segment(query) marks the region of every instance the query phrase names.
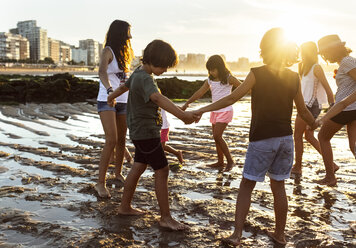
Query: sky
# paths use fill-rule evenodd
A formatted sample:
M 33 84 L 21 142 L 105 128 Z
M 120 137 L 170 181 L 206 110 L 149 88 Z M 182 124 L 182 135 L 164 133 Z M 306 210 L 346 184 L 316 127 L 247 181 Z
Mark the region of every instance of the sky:
M 299 45 L 307 41 L 316 41 L 324 35 L 333 34 L 338 34 L 348 47 L 356 51 L 356 34 L 355 30 L 356 18 L 356 0 L 348 0 L 254 0 L 138 0 L 134 1 L 108 0 L 97 1 L 89 0 L 63 0 L 59 1 L 39 0 L 1 0 L 2 17 L 0 24 L 0 32 L 8 32 L 10 28 L 15 28 L 18 21 L 37 20 L 37 26 L 46 29 L 49 37 L 77 46 L 82 39 L 93 39 L 103 43 L 110 24 L 115 19 L 125 20 L 131 24 L 132 44 L 136 56 L 140 55 L 147 44 L 154 39 L 161 39 L 167 41 L 174 47 L 178 54 L 197 53 L 202 53 L 208 56 L 215 54 L 224 54 L 227 61 L 237 61 L 239 57 L 246 57 L 253 61 L 259 61 L 259 43 L 264 33 L 271 28 L 278 27 L 284 28 L 289 38 Z

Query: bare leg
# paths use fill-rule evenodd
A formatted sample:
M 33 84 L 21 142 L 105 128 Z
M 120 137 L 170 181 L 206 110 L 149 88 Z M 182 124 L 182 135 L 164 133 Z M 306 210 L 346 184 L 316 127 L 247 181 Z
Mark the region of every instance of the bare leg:
M 274 199 L 275 225 L 275 229 L 274 233 L 271 234 L 271 237 L 277 242 L 281 244 L 286 244 L 285 235 L 284 233 L 285 229 L 286 222 L 288 209 L 288 202 L 285 190 L 285 186 L 284 181 L 278 181 L 271 179 L 270 184 Z
M 217 149 L 218 153 L 218 159 L 219 157 L 220 156 L 222 156 L 222 162 L 223 160 L 223 156 L 225 156 L 227 160 L 227 165 L 225 169 L 225 171 L 230 171 L 233 167 L 235 164 L 230 153 L 228 146 L 226 142 L 222 136 L 228 124 L 226 123 L 216 123 L 214 128 L 213 130 L 213 134 Z
M 172 230 L 184 230 L 189 228 L 185 225 L 173 219 L 170 213 L 168 194 L 168 178 L 169 170 L 168 166 L 167 166 L 163 168 L 155 171 L 155 190 L 161 214 L 161 218 L 159 222 L 160 226 L 168 228 Z
M 302 157 L 304 148 L 303 147 L 303 133 L 305 132 L 306 128 L 306 123 L 297 115 L 295 122 L 294 134 L 295 154 L 295 164 L 294 164 L 291 172 L 295 174 L 302 174 Z
M 136 187 L 139 179 L 142 174 L 146 169 L 147 168 L 147 164 L 137 163 L 139 162 L 134 162 L 134 163 L 125 181 L 123 195 L 122 194 L 121 204 L 118 209 L 118 213 L 124 215 L 141 215 L 146 213 L 142 211 L 137 209 L 132 208 L 131 204 Z
M 118 180 L 124 182 L 124 178 L 121 173 L 122 169 L 122 168 L 126 146 L 126 136 L 127 128 L 126 119 L 126 115 L 116 115 L 117 130 L 118 138 L 116 153 L 116 158 L 115 175 Z
M 333 154 L 331 145 L 330 141 L 334 134 L 341 129 L 343 125 L 336 123 L 331 120 L 326 120 L 328 121 L 325 121 L 320 130 L 318 136 L 319 141 L 321 149 L 326 172 L 325 178 L 319 181 L 320 184 L 324 184 L 329 186 L 333 186 L 336 185 L 337 181 L 335 176 L 333 162 Z
M 101 153 L 99 165 L 99 174 L 98 183 L 94 186 L 100 197 L 111 197 L 110 193 L 106 187 L 106 175 L 111 155 L 117 142 L 116 119 L 115 115 L 116 115 L 114 111 L 104 111 L 99 113 L 100 118 L 101 120 L 105 135 L 105 143 L 103 149 Z
M 237 199 L 235 215 L 235 229 L 232 235 L 225 239 L 223 240 L 227 243 L 234 245 L 239 245 L 242 234 L 244 224 L 247 214 L 248 214 L 251 202 L 251 195 L 254 188 L 256 184 L 256 182 L 243 178 L 241 182 Z
M 164 151 L 166 151 L 170 153 L 175 155 L 177 158 L 180 164 L 183 164 L 184 163 L 182 151 L 179 151 L 170 146 L 165 143 L 167 142 L 162 142 L 162 144 Z
M 124 154 L 125 158 L 128 163 L 132 164 L 132 161 L 133 159 L 131 154 L 127 147 L 128 146 L 125 146 L 125 150 Z
M 352 121 L 351 123 L 347 124 L 347 129 L 349 142 L 349 146 L 351 151 L 355 156 L 356 158 L 356 121 Z

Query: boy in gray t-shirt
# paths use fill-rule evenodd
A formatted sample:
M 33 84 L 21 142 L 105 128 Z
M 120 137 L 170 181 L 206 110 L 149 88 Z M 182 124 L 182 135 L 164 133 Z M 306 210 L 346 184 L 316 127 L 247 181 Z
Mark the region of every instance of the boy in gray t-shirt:
M 167 71 L 167 67 L 173 67 L 177 62 L 177 55 L 173 48 L 166 42 L 159 40 L 154 40 L 145 47 L 142 61 L 143 65 L 136 69 L 126 83 L 109 95 L 107 101 L 109 105 L 114 105 L 116 97 L 129 90 L 127 106 L 127 122 L 129 130 L 129 134 L 135 147 L 135 154 L 134 163 L 126 179 L 121 204 L 118 210 L 119 213 L 125 215 L 140 215 L 146 213 L 140 210 L 132 208 L 131 203 L 139 178 L 146 169 L 149 163 L 155 172 L 155 189 L 158 202 L 160 207 L 161 217 L 159 224 L 164 227 L 174 230 L 184 230 L 190 227 L 173 219 L 170 213 L 168 195 L 168 188 L 167 184 L 169 171 L 168 164 L 160 139 L 160 131 L 162 123 L 160 112 L 160 107 L 173 114 L 187 124 L 189 124 L 200 118 L 191 112 L 184 112 L 167 98 L 159 93 L 157 84 L 152 76 L 152 73 L 158 76 Z

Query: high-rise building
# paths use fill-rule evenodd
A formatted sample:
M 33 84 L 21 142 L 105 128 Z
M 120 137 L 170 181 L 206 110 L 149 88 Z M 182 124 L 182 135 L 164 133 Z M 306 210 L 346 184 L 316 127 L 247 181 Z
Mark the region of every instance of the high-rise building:
M 72 53 L 72 60 L 76 63 L 84 63 L 86 65 L 88 64 L 87 60 L 88 56 L 88 51 L 86 49 L 76 48 L 74 47 L 71 49 Z
M 100 43 L 91 39 L 88 39 L 84 40 L 80 40 L 79 43 L 79 47 L 82 49 L 87 50 L 88 54 L 87 55 L 87 61 L 88 65 L 98 65 L 100 60 Z
M 29 58 L 29 41 L 25 38 L 20 35 L 16 34 L 1 32 L 0 35 L 0 59 L 8 59 L 21 60 L 25 60 Z
M 60 41 L 50 38 L 48 38 L 48 56 L 53 59 L 54 62 L 57 63 L 60 61 Z
M 61 62 L 67 63 L 72 60 L 72 53 L 71 49 L 69 45 L 63 45 L 63 43 L 60 47 L 60 58 Z
M 19 22 L 17 24 L 17 28 L 13 29 L 10 30 L 11 33 L 18 34 L 28 39 L 30 44 L 30 58 L 35 61 L 42 60 L 46 57 L 48 57 L 48 43 L 47 32 L 46 30 L 39 27 L 37 27 L 37 24 L 35 20 L 27 20 L 29 21 L 25 21 Z

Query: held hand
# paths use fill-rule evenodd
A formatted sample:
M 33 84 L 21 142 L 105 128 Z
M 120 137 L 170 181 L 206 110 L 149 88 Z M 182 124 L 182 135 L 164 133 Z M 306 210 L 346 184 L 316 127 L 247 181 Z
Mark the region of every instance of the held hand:
M 193 110 L 193 114 L 195 119 L 195 123 L 198 123 L 200 120 L 202 116 L 203 112 L 202 112 L 198 110 L 194 111 Z
M 186 124 L 190 124 L 196 121 L 196 115 L 195 117 L 194 112 L 190 111 L 186 111 L 185 113 L 184 111 L 184 118 L 183 116 L 182 121 Z
M 111 93 L 110 93 L 107 98 L 107 102 L 110 107 L 114 107 L 116 104 L 116 99 L 113 97 Z
M 185 103 L 184 105 L 180 107 L 184 112 L 189 106 L 189 104 Z

